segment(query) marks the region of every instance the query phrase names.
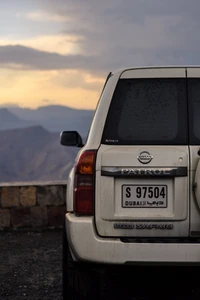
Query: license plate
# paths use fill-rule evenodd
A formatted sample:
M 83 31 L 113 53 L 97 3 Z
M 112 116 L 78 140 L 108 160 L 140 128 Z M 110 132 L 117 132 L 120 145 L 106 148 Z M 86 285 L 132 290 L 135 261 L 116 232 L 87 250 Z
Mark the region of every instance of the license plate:
M 125 208 L 166 208 L 167 206 L 167 185 L 122 185 L 122 207 Z

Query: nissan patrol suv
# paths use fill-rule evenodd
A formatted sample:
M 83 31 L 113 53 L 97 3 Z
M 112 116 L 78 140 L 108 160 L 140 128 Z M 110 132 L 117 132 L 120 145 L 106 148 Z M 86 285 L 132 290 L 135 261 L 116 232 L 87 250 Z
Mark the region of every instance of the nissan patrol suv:
M 63 291 L 64 299 L 88 299 L 99 285 L 99 279 L 96 270 L 114 265 L 165 264 L 196 265 L 200 263 L 200 67 L 182 67 L 151 67 L 125 69 L 109 74 L 98 103 L 87 139 L 84 145 L 80 136 L 76 131 L 64 131 L 61 135 L 61 144 L 67 146 L 76 146 L 81 148 L 77 156 L 75 164 L 69 175 L 67 186 L 66 210 L 63 243 Z

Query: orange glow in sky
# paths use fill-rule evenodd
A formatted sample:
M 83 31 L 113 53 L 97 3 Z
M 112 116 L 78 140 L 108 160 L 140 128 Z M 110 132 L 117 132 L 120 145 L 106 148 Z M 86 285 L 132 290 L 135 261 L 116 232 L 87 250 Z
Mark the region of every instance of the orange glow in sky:
M 0 64 L 0 79 L 1 83 L 0 96 L 0 105 L 8 105 L 12 104 L 24 107 L 36 108 L 40 106 L 55 104 L 59 104 L 77 108 L 94 109 L 98 100 L 104 81 L 104 76 L 93 76 L 88 72 L 84 70 L 66 68 L 59 67 L 48 70 L 48 60 L 44 68 L 28 66 L 24 66 L 12 61 L 12 57 L 9 57 L 7 62 Z M 30 51 L 34 50 L 39 51 L 39 54 L 48 57 L 48 53 L 60 56 L 77 55 L 83 53 L 79 44 L 84 37 L 74 35 L 70 35 L 62 33 L 66 27 L 67 17 L 47 13 L 31 5 L 31 1 L 27 1 L 30 5 L 24 5 L 22 0 L 22 4 L 12 11 L 9 5 L 5 4 L 3 12 L 0 8 L 0 16 L 3 23 L 4 32 L 0 32 L 0 48 L 7 46 L 13 51 L 16 46 L 25 47 Z M 30 56 L 30 61 L 34 64 L 36 59 Z M 3 13 L 7 16 L 3 19 Z M 29 56 L 25 54 L 27 61 Z M 18 54 L 16 49 L 16 60 Z M 9 23 L 12 23 L 12 27 L 10 27 Z

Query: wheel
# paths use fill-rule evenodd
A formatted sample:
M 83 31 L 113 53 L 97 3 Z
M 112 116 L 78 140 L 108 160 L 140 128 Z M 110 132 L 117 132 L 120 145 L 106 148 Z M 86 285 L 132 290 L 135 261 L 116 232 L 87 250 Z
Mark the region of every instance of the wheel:
M 98 275 L 89 263 L 84 263 L 74 262 L 70 251 L 65 230 L 64 227 L 63 234 L 63 271 L 62 269 L 63 275 L 63 300 L 78 300 L 99 299 L 100 280 Z

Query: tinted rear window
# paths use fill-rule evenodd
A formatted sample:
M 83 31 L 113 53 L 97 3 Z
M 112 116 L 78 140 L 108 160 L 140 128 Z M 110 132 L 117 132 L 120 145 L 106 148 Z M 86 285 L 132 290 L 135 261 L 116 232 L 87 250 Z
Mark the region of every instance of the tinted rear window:
M 190 144 L 200 144 L 200 78 L 189 78 L 188 81 L 188 96 L 190 108 Z
M 132 145 L 136 144 L 140 145 L 151 144 L 157 145 L 164 144 L 168 145 L 171 144 L 187 144 L 187 109 L 186 86 L 186 80 L 174 78 L 170 79 L 121 79 L 119 80 L 112 99 L 105 126 L 102 139 L 102 143 L 107 144 Z

